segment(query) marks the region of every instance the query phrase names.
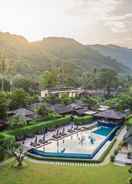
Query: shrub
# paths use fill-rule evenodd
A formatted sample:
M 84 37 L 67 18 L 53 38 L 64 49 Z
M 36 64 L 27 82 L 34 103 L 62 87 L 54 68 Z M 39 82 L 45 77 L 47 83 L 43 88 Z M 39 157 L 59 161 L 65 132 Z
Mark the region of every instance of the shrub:
M 132 178 L 130 177 L 128 181 L 128 184 L 132 184 Z
M 10 118 L 8 122 L 9 126 L 9 128 L 13 129 L 22 127 L 26 125 L 27 123 L 25 119 L 21 116 L 14 116 Z
M 14 136 L 4 133 L 0 133 L 0 146 L 2 143 L 6 143 L 11 140 L 14 140 Z
M 93 116 L 89 115 L 80 117 L 75 116 L 74 119 L 75 124 L 79 125 L 87 123 L 91 123 L 93 119 Z
M 128 170 L 129 173 L 132 174 L 132 168 L 131 166 Z
M 115 156 L 116 155 L 111 155 L 110 160 L 112 161 L 110 162 L 114 162 Z
M 4 160 L 6 155 L 6 154 L 5 150 L 9 148 L 9 146 L 10 142 L 11 142 L 15 141 L 15 137 L 4 133 L 1 133 L 0 136 L 0 161 Z
M 117 155 L 118 153 L 118 149 L 114 150 L 114 155 Z

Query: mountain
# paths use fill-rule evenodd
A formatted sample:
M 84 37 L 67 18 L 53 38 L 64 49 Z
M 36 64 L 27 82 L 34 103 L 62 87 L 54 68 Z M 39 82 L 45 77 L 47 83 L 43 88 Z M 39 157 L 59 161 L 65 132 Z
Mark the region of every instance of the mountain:
M 97 51 L 101 54 L 105 56 L 109 56 L 114 59 L 116 59 L 117 62 L 131 69 L 132 69 L 132 49 L 122 47 L 110 44 L 108 45 L 94 45 L 90 46 L 89 44 L 88 48 L 91 48 Z
M 56 58 L 56 60 L 57 60 L 62 63 L 72 63 L 76 65 L 76 66 L 80 66 L 82 69 L 83 70 L 91 70 L 94 68 L 109 68 L 116 69 L 118 72 L 127 70 L 128 69 L 121 65 L 120 65 L 114 60 L 110 58 L 106 57 L 105 57 L 98 52 L 93 49 L 87 47 L 72 39 L 67 38 L 63 38 L 49 37 L 51 38 L 46 38 L 39 42 L 35 42 L 34 45 L 37 45 L 36 50 L 42 49 L 42 50 L 46 51 Z
M 117 62 L 115 59 L 106 56 L 96 49 L 82 44 L 73 39 L 68 38 L 64 38 L 52 37 L 44 38 L 43 40 L 34 42 L 30 42 L 23 37 L 17 35 L 13 35 L 9 33 L 0 33 L 0 50 L 4 50 L 5 54 L 8 59 L 9 65 L 16 69 L 13 72 L 18 73 L 25 75 L 37 75 L 46 70 L 52 67 L 56 67 L 60 66 L 66 68 L 68 73 L 70 74 L 74 72 L 80 74 L 84 71 L 90 71 L 95 68 L 110 68 L 120 73 L 130 73 L 130 69 L 122 63 Z

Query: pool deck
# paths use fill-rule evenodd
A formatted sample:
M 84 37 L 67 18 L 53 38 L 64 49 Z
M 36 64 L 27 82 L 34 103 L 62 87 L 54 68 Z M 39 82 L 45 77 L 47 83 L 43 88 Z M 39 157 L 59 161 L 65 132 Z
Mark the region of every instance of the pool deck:
M 48 131 L 45 136 L 45 140 L 49 141 L 54 139 L 55 140 L 57 139 L 53 138 L 53 135 L 56 134 L 56 130 L 54 131 Z M 24 142 L 24 146 L 27 148 L 31 148 L 31 142 L 33 142 L 35 138 L 26 138 L 26 140 Z M 88 128 L 88 129 L 93 127 L 97 125 L 97 122 L 96 121 L 88 125 L 83 125 L 79 126 L 79 129 L 87 128 Z M 65 126 L 60 128 L 60 129 L 65 128 L 66 137 L 67 136 L 69 136 L 74 133 L 74 134 L 78 132 L 77 131 L 72 133 L 69 133 L 68 131 L 71 127 L 71 125 L 67 125 Z M 38 140 L 41 139 L 43 139 L 43 135 L 37 135 Z M 59 138 L 61 139 L 64 137 Z M 79 131 L 81 130 L 77 130 Z
M 52 161 L 36 160 L 37 159 L 27 158 L 32 162 L 36 163 L 49 164 L 54 164 L 59 165 L 74 166 L 72 165 L 77 166 L 82 166 L 80 167 L 85 166 L 91 167 L 94 166 L 92 167 L 98 166 L 96 167 L 103 166 L 104 166 L 110 163 L 111 159 L 110 160 L 111 156 L 117 148 L 120 143 L 123 139 L 125 134 L 126 134 L 126 130 L 127 131 L 125 126 L 124 126 L 116 137 L 116 141 L 113 146 L 109 153 L 108 154 L 103 161 L 104 162 L 98 163 L 79 163 L 77 162 L 73 163 L 69 162 L 65 162 L 61 161 L 63 162 Z
M 27 157 L 25 159 L 29 161 L 34 163 L 47 164 L 54 164 L 60 166 L 73 166 L 88 167 L 99 167 L 104 166 L 110 163 L 110 158 L 113 153 L 123 139 L 123 138 L 126 133 L 126 127 L 123 127 L 121 131 L 119 133 L 116 138 L 116 141 L 111 150 L 105 158 L 103 162 L 101 163 L 80 163 L 74 162 L 76 163 L 64 162 L 50 161 L 38 160 Z M 9 159 L 0 163 L 0 167 L 5 165 L 8 164 L 14 160 L 14 158 L 10 158 L 12 159 Z
M 53 133 L 54 135 L 56 131 L 52 131 L 52 135 L 50 131 L 46 134 L 48 138 L 44 139 L 49 142 L 44 145 L 48 144 L 45 148 L 46 152 L 44 154 L 43 151 L 43 144 L 39 144 L 34 147 L 32 147 L 30 142 L 27 143 L 25 140 L 25 147 L 29 147 L 29 150 L 33 148 L 36 148 L 32 151 L 36 152 L 37 156 L 38 157 L 42 157 L 42 153 L 46 158 L 48 151 L 49 153 L 49 155 L 53 157 L 60 157 L 56 155 L 56 151 L 53 150 L 57 149 L 56 147 L 56 143 L 57 139 L 58 141 L 62 140 L 62 139 L 81 132 L 85 131 L 87 127 L 87 132 L 89 128 L 90 129 L 91 129 L 93 133 L 94 131 L 96 136 L 96 129 L 98 132 L 98 128 L 96 126 L 97 122 L 94 122 L 89 125 L 84 125 L 79 127 L 79 130 L 74 131 L 76 132 L 71 132 L 67 131 L 71 128 L 71 124 L 69 129 L 69 126 L 65 126 L 65 130 L 66 135 L 65 136 L 61 136 L 59 139 L 53 138 Z M 68 153 L 64 153 L 65 155 L 62 155 L 61 153 L 61 157 L 65 156 L 61 159 L 63 160 L 64 159 L 65 161 L 65 157 L 66 155 L 67 160 L 68 158 L 66 154 L 71 154 L 72 157 L 77 157 L 77 153 L 78 154 L 78 159 L 86 159 L 86 153 L 87 155 L 87 160 L 90 160 L 97 161 L 101 158 L 102 154 L 106 151 L 112 142 L 112 139 L 111 141 L 109 140 L 105 141 L 105 138 L 103 141 L 103 137 L 107 135 L 104 135 L 104 133 L 107 134 L 104 131 L 102 135 L 101 129 L 102 130 L 100 127 L 99 132 L 100 130 L 99 136 L 102 136 L 102 143 L 97 142 L 98 144 L 93 145 L 95 146 L 90 146 L 89 149 L 81 148 L 80 147 L 78 148 L 80 151 L 82 151 L 78 153 L 78 151 L 76 147 L 75 148 L 73 151 L 72 148 L 68 146 L 70 144 L 66 143 L 67 150 L 68 149 L 69 149 Z M 43 135 L 39 135 L 38 140 L 43 138 Z M 64 127 L 61 127 L 60 129 L 61 131 Z M 83 149 L 84 150 L 81 150 L 79 149 Z M 107 128 L 106 131 L 108 131 Z M 49 134 L 49 132 L 50 133 L 50 137 Z M 65 146 L 63 145 L 62 145 L 63 147 Z M 87 153 L 84 152 L 87 151 Z M 113 130 L 112 128 L 111 131 Z M 73 142 L 75 143 L 74 140 Z M 38 149 L 38 154 L 37 152 Z M 85 155 L 80 155 L 83 154 Z M 30 154 L 32 154 L 31 152 Z M 97 134 L 98 136 L 98 133 Z

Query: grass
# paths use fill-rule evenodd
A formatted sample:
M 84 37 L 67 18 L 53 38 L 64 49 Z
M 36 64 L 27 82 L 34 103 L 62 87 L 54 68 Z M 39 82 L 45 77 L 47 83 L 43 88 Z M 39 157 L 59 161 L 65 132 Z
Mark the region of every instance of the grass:
M 81 167 L 75 166 L 77 167 L 71 166 L 63 166 L 49 165 L 36 163 L 32 163 L 28 161 L 27 163 L 27 167 L 20 169 L 13 168 L 10 164 L 0 168 L 0 184 L 107 184 L 126 184 L 128 180 L 129 175 L 128 174 L 128 167 L 121 167 L 110 164 L 106 166 L 96 167 Z

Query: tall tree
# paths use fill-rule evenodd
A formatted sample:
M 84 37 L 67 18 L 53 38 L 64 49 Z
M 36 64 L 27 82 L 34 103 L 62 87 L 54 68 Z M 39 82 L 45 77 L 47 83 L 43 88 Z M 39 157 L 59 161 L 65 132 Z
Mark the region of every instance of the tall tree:
M 7 67 L 6 64 L 6 59 L 4 53 L 1 52 L 0 55 L 0 72 L 2 76 L 2 78 L 1 82 L 2 80 L 1 85 L 1 90 L 4 91 L 4 79 Z
M 9 105 L 10 109 L 13 109 L 20 108 L 24 107 L 29 104 L 31 99 L 28 93 L 27 93 L 22 89 L 18 89 L 14 91 L 13 91 L 10 96 L 10 101 Z
M 52 70 L 48 71 L 44 72 L 45 73 L 41 75 L 40 80 L 41 86 L 47 88 L 52 88 L 56 86 L 57 84 L 58 74 L 56 70 Z
M 16 76 L 13 81 L 13 84 L 14 88 L 18 89 L 22 89 L 31 94 L 35 94 L 34 93 L 39 91 L 39 84 L 34 80 L 24 77 L 18 77 Z
M 0 93 L 0 118 L 3 118 L 1 119 L 6 118 L 8 108 L 7 99 L 5 93 L 1 92 Z
M 118 74 L 113 70 L 111 69 L 101 69 L 103 70 L 99 71 L 98 76 L 98 83 L 99 87 L 104 89 L 106 96 L 110 96 L 113 89 L 116 90 L 119 86 Z
M 3 91 L 7 89 L 6 86 L 8 80 L 10 86 L 8 87 L 11 87 L 12 81 L 12 77 L 15 73 L 15 66 L 13 61 L 9 60 L 6 53 L 8 53 L 8 51 L 4 50 L 3 49 L 0 53 L 0 65 L 1 81 L 1 91 Z

